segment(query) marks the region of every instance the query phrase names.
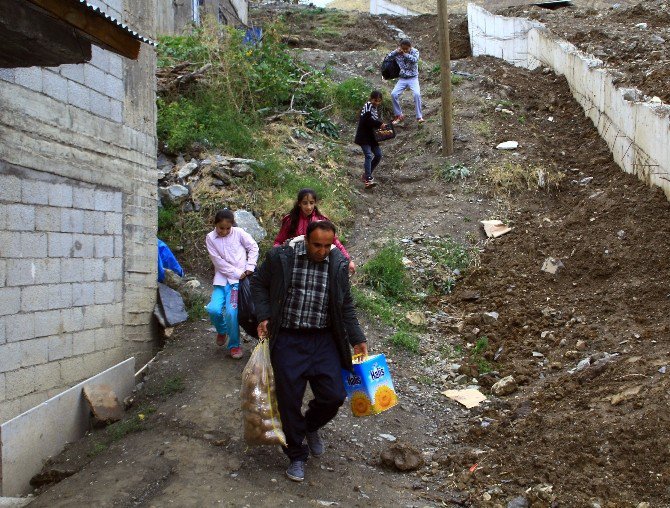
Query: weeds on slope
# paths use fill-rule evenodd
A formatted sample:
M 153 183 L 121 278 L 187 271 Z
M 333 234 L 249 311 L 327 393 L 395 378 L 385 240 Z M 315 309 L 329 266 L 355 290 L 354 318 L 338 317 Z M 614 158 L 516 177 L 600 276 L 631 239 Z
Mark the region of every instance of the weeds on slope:
M 298 190 L 305 187 L 315 188 L 321 199 L 320 207 L 340 227 L 339 236 L 346 237 L 345 227 L 351 223 L 351 188 L 347 184 L 342 152 L 335 140 L 339 135 L 338 114 L 352 122 L 354 104 L 358 107 L 366 100 L 371 88 L 363 79 L 353 78 L 340 83 L 333 82 L 328 72 L 321 72 L 304 64 L 282 42 L 282 24 L 265 26 L 261 44 L 244 43 L 244 33 L 218 24 L 213 19 L 205 19 L 202 26 L 185 35 L 160 37 L 158 65 L 166 67 L 189 61 L 197 68 L 208 64 L 212 66 L 201 80 L 178 89 L 171 88 L 158 99 L 158 133 L 160 149 L 169 154 L 192 151 L 199 153 L 222 153 L 256 160 L 253 177 L 237 180 L 225 189 L 213 190 L 207 181 L 194 184 L 192 191 L 200 209 L 192 212 L 164 209 L 159 214 L 159 234 L 186 264 L 185 268 L 200 271 L 210 268 L 203 244 L 204 235 L 212 229 L 211 220 L 217 210 L 225 206 L 235 209 L 243 208 L 252 209 L 272 238 L 276 234 L 281 217 L 291 209 Z M 308 142 L 322 146 L 318 159 L 305 163 L 308 154 L 296 157 L 296 146 Z M 282 114 L 281 121 L 269 122 L 268 118 Z M 272 243 L 269 238 L 260 247 L 266 248 Z
M 424 312 L 429 298 L 438 297 L 451 291 L 458 276 L 472 265 L 478 263 L 477 249 L 463 245 L 450 238 L 436 239 L 425 239 L 420 253 L 404 250 L 399 243 L 390 242 L 381 247 L 374 257 L 363 265 L 358 285 L 353 288 L 353 296 L 358 307 L 395 330 L 388 340 L 395 346 L 417 354 L 420 349 L 420 335 L 426 328 Z M 409 259 L 408 256 L 416 256 L 416 262 Z

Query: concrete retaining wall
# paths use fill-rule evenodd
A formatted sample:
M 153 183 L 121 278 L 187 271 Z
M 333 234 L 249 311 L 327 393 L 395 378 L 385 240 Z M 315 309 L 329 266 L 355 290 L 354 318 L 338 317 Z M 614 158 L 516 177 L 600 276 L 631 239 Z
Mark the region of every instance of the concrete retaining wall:
M 394 3 L 387 0 L 370 0 L 370 14 L 377 15 L 414 16 L 421 14 L 420 12 L 411 9 L 405 6 Z
M 0 496 L 17 496 L 26 494 L 31 491 L 30 480 L 35 474 L 39 473 L 47 459 L 60 453 L 66 443 L 73 442 L 81 438 L 89 428 L 90 408 L 83 396 L 83 387 L 88 384 L 95 386 L 104 384 L 110 386 L 121 401 L 131 393 L 134 385 L 134 358 L 130 358 L 59 394 L 26 412 L 0 425 Z
M 634 174 L 647 183 L 661 188 L 670 200 L 670 106 L 636 100 L 642 93 L 633 89 L 617 88 L 612 81 L 613 77 L 603 66 L 602 61 L 580 51 L 573 45 L 556 37 L 541 23 L 521 18 L 511 18 L 494 15 L 476 5 L 468 4 L 468 21 L 473 56 L 488 55 L 504 59 L 512 64 L 530 69 L 545 66 L 566 77 L 574 97 L 580 104 L 612 151 L 615 162 L 628 173 Z
M 156 296 L 156 225 L 157 219 L 155 101 L 155 54 L 152 48 L 143 44 L 138 61 L 130 61 L 94 45 L 90 63 L 49 68 L 34 67 L 0 70 L 0 272 L 0 423 L 8 420 L 83 380 L 133 355 L 141 362 L 154 356 L 150 324 Z M 132 10 L 133 18 L 127 21 L 136 29 L 152 36 L 155 11 L 155 0 L 138 3 L 130 0 L 96 0 L 95 4 L 123 21 L 123 12 Z

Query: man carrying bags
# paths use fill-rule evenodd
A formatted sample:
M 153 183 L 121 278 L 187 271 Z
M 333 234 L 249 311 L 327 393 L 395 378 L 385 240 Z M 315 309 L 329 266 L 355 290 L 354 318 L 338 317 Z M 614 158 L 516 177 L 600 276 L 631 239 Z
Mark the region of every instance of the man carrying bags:
M 336 230 L 331 221 L 317 221 L 309 224 L 304 238 L 297 237 L 287 245 L 273 248 L 252 279 L 252 293 L 256 309 L 259 336 L 269 338 L 276 393 L 283 429 L 288 443 L 284 450 L 291 462 L 286 474 L 293 481 L 303 481 L 305 464 L 310 454 L 316 458 L 324 452 L 324 445 L 318 430 L 335 417 L 346 396 L 341 369 L 352 370 L 351 345 L 356 354 L 367 354 L 367 343 L 356 316 L 350 290 L 348 262 L 338 249 L 332 249 Z M 305 414 L 300 410 L 308 381 L 314 395 Z

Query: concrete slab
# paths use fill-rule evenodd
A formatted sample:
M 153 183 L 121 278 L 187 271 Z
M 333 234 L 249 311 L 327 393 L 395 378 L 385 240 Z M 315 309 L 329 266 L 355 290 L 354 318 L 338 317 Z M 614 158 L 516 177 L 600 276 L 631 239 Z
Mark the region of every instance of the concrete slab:
M 4 508 L 8 507 L 17 508 L 25 506 L 32 502 L 33 498 L 26 498 L 4 497 L 0 497 L 0 508 Z
M 20 496 L 29 493 L 32 489 L 29 483 L 31 477 L 39 472 L 48 458 L 59 453 L 68 442 L 73 442 L 81 438 L 88 429 L 90 409 L 82 394 L 84 385 L 108 384 L 121 399 L 131 394 L 134 384 L 135 358 L 132 357 L 80 383 L 1 425 L 0 430 L 0 496 Z

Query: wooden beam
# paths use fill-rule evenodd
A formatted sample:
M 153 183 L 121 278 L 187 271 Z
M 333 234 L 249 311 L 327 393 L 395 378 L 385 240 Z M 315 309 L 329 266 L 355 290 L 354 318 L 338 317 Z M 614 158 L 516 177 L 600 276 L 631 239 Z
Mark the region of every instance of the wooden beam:
M 66 22 L 87 35 L 91 41 L 125 57 L 135 60 L 138 58 L 141 43 L 130 34 L 87 8 L 77 0 L 28 0 L 56 17 Z
M 0 39 L 2 43 L 0 47 L 0 68 L 5 68 L 39 66 L 57 66 L 63 64 L 83 63 L 91 59 L 91 45 L 89 41 L 81 36 L 70 25 L 47 14 L 28 3 L 17 0 L 0 0 Z

